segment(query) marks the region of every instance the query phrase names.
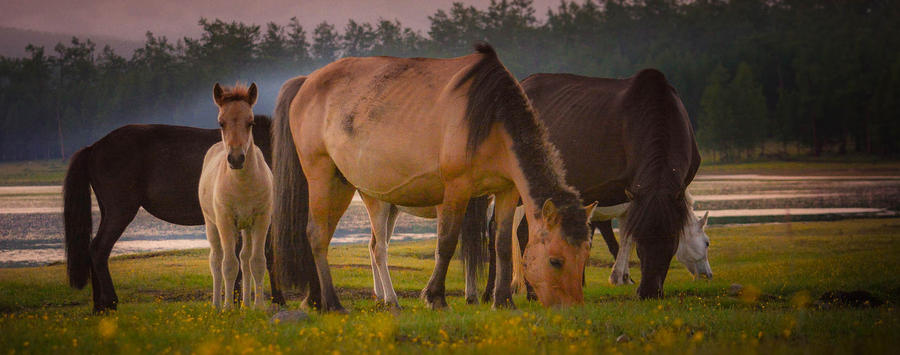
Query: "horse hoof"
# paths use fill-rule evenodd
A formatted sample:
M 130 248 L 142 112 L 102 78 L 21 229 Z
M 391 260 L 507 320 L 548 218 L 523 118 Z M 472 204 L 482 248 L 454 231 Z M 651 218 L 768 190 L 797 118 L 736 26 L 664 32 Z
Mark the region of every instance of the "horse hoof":
M 618 271 L 613 270 L 609 278 L 609 283 L 617 286 L 621 285 L 634 284 L 633 280 L 631 280 L 630 275 L 626 273 L 624 274 L 618 272 Z
M 427 307 L 433 310 L 437 310 L 442 309 L 447 307 L 447 305 L 443 292 L 433 292 L 426 288 L 421 292 L 420 297 L 425 303 Z

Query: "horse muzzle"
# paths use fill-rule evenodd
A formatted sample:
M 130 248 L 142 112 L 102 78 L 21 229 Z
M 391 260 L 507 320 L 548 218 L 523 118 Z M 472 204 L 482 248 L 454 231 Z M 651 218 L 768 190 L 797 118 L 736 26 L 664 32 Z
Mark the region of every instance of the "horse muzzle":
M 227 161 L 231 169 L 236 169 L 234 170 L 242 169 L 244 161 L 245 161 L 245 153 L 233 154 L 229 153 L 227 157 Z

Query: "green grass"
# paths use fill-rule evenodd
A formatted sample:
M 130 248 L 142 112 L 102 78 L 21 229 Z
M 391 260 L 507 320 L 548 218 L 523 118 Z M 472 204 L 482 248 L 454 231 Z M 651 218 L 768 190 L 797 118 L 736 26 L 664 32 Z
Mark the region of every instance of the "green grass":
M 517 310 L 492 311 L 488 305 L 464 305 L 460 264 L 453 262 L 448 277 L 449 311 L 430 311 L 414 295 L 424 286 L 432 270 L 434 241 L 395 243 L 390 249 L 392 272 L 404 310 L 396 315 L 377 309 L 370 296 L 371 274 L 365 245 L 337 246 L 330 253 L 334 277 L 350 315 L 312 313 L 310 320 L 294 324 L 270 324 L 268 313 L 252 311 L 216 313 L 208 303 L 211 286 L 205 249 L 114 258 L 110 265 L 121 301 L 119 311 L 102 317 L 90 314 L 90 290 L 71 290 L 66 286 L 64 265 L 0 270 L 0 348 L 6 352 L 155 353 L 319 352 L 463 352 L 588 353 L 605 352 L 794 353 L 799 352 L 888 353 L 900 346 L 900 319 L 895 305 L 900 301 L 900 218 L 710 228 L 712 265 L 716 277 L 710 282 L 692 280 L 684 268 L 674 261 L 667 282 L 665 300 L 637 301 L 634 286 L 612 287 L 607 285 L 608 267 L 588 268 L 585 306 L 549 310 L 516 296 Z M 888 303 L 876 308 L 818 307 L 813 301 L 828 290 L 867 290 Z M 728 296 L 727 288 L 737 282 L 750 291 L 740 298 Z M 611 261 L 606 251 L 599 247 L 591 251 L 596 264 Z M 617 344 L 616 338 L 625 333 L 631 341 Z M 631 268 L 636 280 L 640 278 L 639 267 Z
M 41 161 L 33 161 L 11 162 L 0 163 L 0 186 L 19 185 L 58 185 L 62 183 L 68 164 L 69 163 L 61 160 L 43 160 Z
M 788 160 L 765 159 L 756 161 L 747 161 L 735 163 L 715 163 L 704 160 L 701 164 L 699 174 L 756 174 L 781 175 L 900 175 L 900 161 L 881 159 L 877 157 L 865 156 L 835 156 L 833 157 L 798 157 Z

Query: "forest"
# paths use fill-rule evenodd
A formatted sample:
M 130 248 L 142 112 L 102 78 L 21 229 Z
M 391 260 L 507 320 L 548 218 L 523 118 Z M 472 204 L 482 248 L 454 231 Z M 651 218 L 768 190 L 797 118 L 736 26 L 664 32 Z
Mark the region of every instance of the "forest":
M 644 68 L 660 68 L 680 96 L 691 118 L 705 160 L 728 161 L 810 155 L 858 154 L 879 157 L 897 157 L 900 149 L 900 2 L 891 0 L 590 0 L 562 1 L 553 9 L 536 9 L 530 0 L 493 0 L 485 9 L 458 3 L 429 15 L 429 29 L 417 31 L 403 25 L 400 19 L 382 19 L 373 24 L 350 20 L 342 27 L 332 23 L 302 24 L 294 18 L 286 23 L 252 24 L 200 18 L 200 38 L 168 38 L 148 32 L 143 47 L 129 54 L 98 47 L 88 38 L 73 38 L 52 48 L 28 46 L 26 58 L 0 57 L 0 161 L 65 158 L 120 126 L 133 123 L 156 123 L 214 127 L 216 120 L 211 94 L 213 83 L 256 82 L 262 92 L 255 113 L 270 114 L 280 85 L 290 77 L 306 74 L 338 58 L 352 56 L 454 57 L 471 53 L 473 43 L 483 39 L 494 46 L 509 69 L 521 80 L 533 73 L 563 72 L 590 76 L 625 78 Z

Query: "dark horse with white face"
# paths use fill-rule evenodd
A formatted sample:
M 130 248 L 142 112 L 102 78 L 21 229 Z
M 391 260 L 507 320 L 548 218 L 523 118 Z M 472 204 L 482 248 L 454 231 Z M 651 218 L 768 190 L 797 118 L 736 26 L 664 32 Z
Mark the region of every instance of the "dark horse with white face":
M 204 156 L 212 145 L 222 140 L 220 130 L 166 125 L 129 125 L 117 129 L 93 144 L 78 151 L 71 159 L 64 185 L 64 207 L 65 241 L 69 282 L 72 287 L 83 288 L 90 277 L 92 284 L 94 311 L 116 310 L 118 301 L 108 268 L 108 259 L 113 246 L 141 207 L 156 217 L 168 222 L 181 225 L 203 225 L 204 221 L 198 198 L 198 188 Z M 268 117 L 256 115 L 253 130 L 254 142 L 262 149 L 267 163 L 271 161 L 270 135 L 271 121 Z M 97 198 L 101 215 L 100 224 L 96 235 L 92 240 L 91 199 L 91 187 Z M 271 276 L 273 302 L 283 304 L 283 296 Z M 267 254 L 272 254 L 267 246 Z
M 647 69 L 628 79 L 594 78 L 568 74 L 534 74 L 521 82 L 538 116 L 547 128 L 550 140 L 558 148 L 566 170 L 566 182 L 580 192 L 584 201 L 598 201 L 600 206 L 611 206 L 630 202 L 624 224 L 623 232 L 635 240 L 641 262 L 642 277 L 638 292 L 641 298 L 663 297 L 663 285 L 669 266 L 689 217 L 689 205 L 685 199 L 685 190 L 699 168 L 700 158 L 687 113 L 676 92 L 658 70 Z M 600 228 L 614 256 L 618 253 L 617 264 L 623 253 L 631 253 L 629 248 L 618 250 L 609 220 L 592 225 Z M 618 284 L 628 282 L 628 274 L 614 274 L 610 280 Z M 526 241 L 519 232 L 522 246 Z M 489 276 L 489 288 L 493 278 Z

